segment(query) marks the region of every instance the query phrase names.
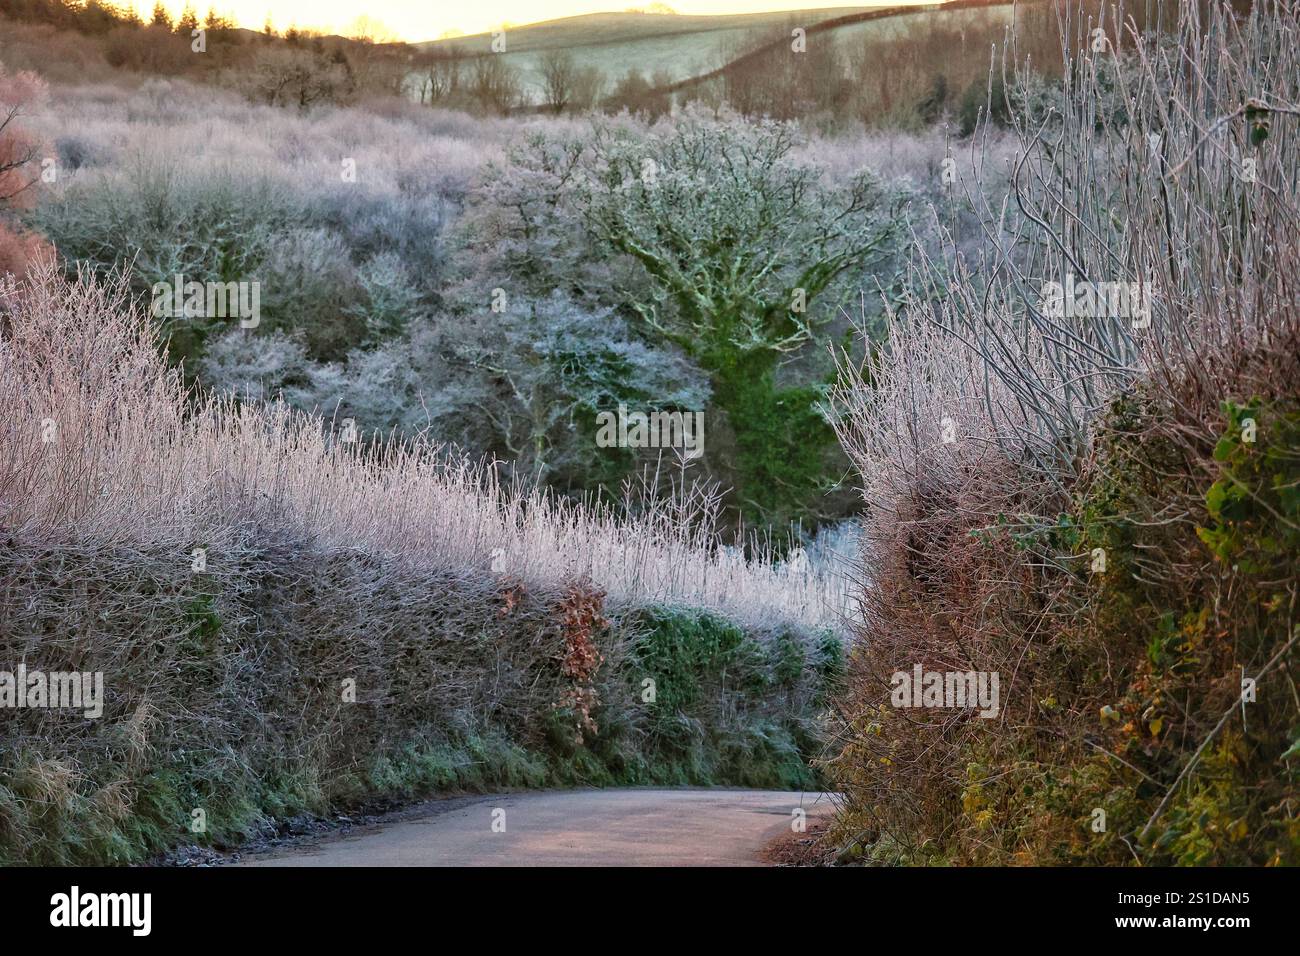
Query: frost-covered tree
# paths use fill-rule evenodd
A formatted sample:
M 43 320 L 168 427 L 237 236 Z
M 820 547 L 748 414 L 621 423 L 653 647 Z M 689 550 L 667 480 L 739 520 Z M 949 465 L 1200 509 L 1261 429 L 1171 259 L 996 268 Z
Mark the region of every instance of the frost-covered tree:
M 632 407 L 660 409 L 703 409 L 708 401 L 707 379 L 675 349 L 650 346 L 636 335 L 625 320 L 609 310 L 584 309 L 562 295 L 521 302 L 502 314 L 486 313 L 462 322 L 444 323 L 432 333 L 435 347 L 429 350 L 445 368 L 443 400 L 455 409 L 456 419 L 491 435 L 491 448 L 552 485 L 573 491 L 602 486 L 612 490 L 632 466 L 635 454 L 626 450 L 599 448 L 596 443 L 596 414 L 625 403 Z
M 639 136 L 617 127 L 599 129 L 591 142 L 578 200 L 586 226 L 607 248 L 636 260 L 650 278 L 646 294 L 629 302 L 649 333 L 679 346 L 711 376 L 715 405 L 725 413 L 735 437 L 733 486 L 742 511 L 772 523 L 794 518 L 821 486 L 833 437 L 817 406 L 821 390 L 815 385 L 781 387 L 777 372 L 783 361 L 819 339 L 819 327 L 832 313 L 820 301 L 846 277 L 859 286 L 870 285 L 870 267 L 886 261 L 899 225 L 896 199 L 865 170 L 841 185 L 828 184 L 821 169 L 796 159 L 797 127 L 776 121 L 746 124 L 689 112 L 677 122 Z
M 39 179 L 40 143 L 34 136 L 20 128 L 20 121 L 25 113 L 35 108 L 45 97 L 45 83 L 34 73 L 25 71 L 9 73 L 0 62 L 0 208 L 20 205 L 34 196 L 33 188 Z
M 902 195 L 887 189 L 866 171 L 836 183 L 819 167 L 799 158 L 800 134 L 793 124 L 745 121 L 689 109 L 675 121 L 648 127 L 625 117 L 600 123 L 587 136 L 531 134 L 509 151 L 508 163 L 490 173 L 467 220 L 470 255 L 463 260 L 479 279 L 505 273 L 535 296 L 559 287 L 586 304 L 617 309 L 648 343 L 678 348 L 710 378 L 714 412 L 722 412 L 708 455 L 711 474 L 731 490 L 732 513 L 769 524 L 819 515 L 829 477 L 842 470 L 833 434 L 819 408 L 823 385 L 813 359 L 845 293 L 876 289 L 877 272 L 891 285 Z
M 344 362 L 312 362 L 298 337 L 233 330 L 213 341 L 204 358 L 200 378 L 212 388 L 254 398 L 283 398 L 290 404 L 337 418 L 353 418 L 364 433 L 385 433 L 394 428 L 407 435 L 423 431 L 476 455 L 491 454 L 513 463 L 517 470 L 566 491 L 581 492 L 602 486 L 613 492 L 636 463 L 634 451 L 596 446 L 596 414 L 624 403 L 639 409 L 694 410 L 705 408 L 709 395 L 707 379 L 675 349 L 654 348 L 638 338 L 625 320 L 607 310 L 588 310 L 557 294 L 542 300 L 521 300 L 505 312 L 462 315 L 444 314 L 413 319 L 404 334 L 370 349 L 356 348 Z
M 578 69 L 572 53 L 568 50 L 558 49 L 549 51 L 543 54 L 540 62 L 544 91 L 543 104 L 558 115 L 573 103 L 578 76 Z
M 421 294 L 412 281 L 407 269 L 398 255 L 392 252 L 382 252 L 371 257 L 356 273 L 358 282 L 362 289 L 364 301 L 345 310 L 350 314 L 358 317 L 364 322 L 369 343 L 377 343 L 397 335 L 421 312 Z
M 654 280 L 655 296 L 631 304 L 651 329 L 715 366 L 755 363 L 763 367 L 780 354 L 793 351 L 815 339 L 815 300 L 845 273 L 862 268 L 888 251 L 899 220 L 884 188 L 865 170 L 842 186 L 827 185 L 819 168 L 793 159 L 798 131 L 791 124 L 718 122 L 697 114 L 644 138 L 605 128 L 592 141 L 592 174 L 583 181 L 582 203 L 586 224 L 612 248 L 637 260 Z

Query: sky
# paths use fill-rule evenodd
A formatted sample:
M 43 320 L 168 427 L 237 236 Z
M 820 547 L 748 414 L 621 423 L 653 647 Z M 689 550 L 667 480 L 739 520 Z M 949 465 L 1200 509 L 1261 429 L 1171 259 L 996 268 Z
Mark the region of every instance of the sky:
M 453 30 L 469 35 L 497 29 L 504 23 L 518 25 L 595 12 L 612 12 L 649 6 L 653 0 L 476 0 L 372 0 L 360 5 L 351 0 L 191 0 L 201 19 L 211 5 L 233 17 L 240 25 L 252 29 L 261 29 L 269 14 L 278 31 L 292 25 L 322 30 L 331 33 L 350 33 L 359 15 L 364 15 L 401 40 L 418 41 L 438 38 Z M 668 5 L 680 14 L 731 14 L 834 7 L 906 4 L 928 0 L 882 0 L 853 3 L 805 0 L 668 0 Z M 135 0 L 137 7 L 146 18 L 153 7 L 153 0 Z M 185 4 L 185 0 L 162 0 L 175 16 Z

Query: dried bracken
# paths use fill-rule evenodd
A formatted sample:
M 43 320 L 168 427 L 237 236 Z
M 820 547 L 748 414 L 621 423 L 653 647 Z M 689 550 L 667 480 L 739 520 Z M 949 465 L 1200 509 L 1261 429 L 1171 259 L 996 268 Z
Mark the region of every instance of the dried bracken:
M 577 726 L 575 744 L 583 744 L 583 733 L 596 734 L 598 729 L 592 717 L 592 711 L 599 703 L 599 695 L 594 683 L 597 672 L 605 659 L 596 642 L 599 633 L 608 629 L 611 623 L 602 616 L 603 597 L 584 584 L 576 583 L 569 588 L 560 609 L 564 646 L 560 663 L 563 675 L 570 683 L 557 703 L 558 707 L 570 710 L 576 716 Z

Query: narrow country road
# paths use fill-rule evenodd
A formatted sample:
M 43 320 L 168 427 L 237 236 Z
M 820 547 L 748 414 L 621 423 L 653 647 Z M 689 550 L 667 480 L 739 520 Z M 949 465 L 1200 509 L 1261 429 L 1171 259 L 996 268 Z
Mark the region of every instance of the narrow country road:
M 832 812 L 830 797 L 816 793 L 743 790 L 612 789 L 520 793 L 479 798 L 422 816 L 323 839 L 318 843 L 246 858 L 239 865 L 268 866 L 654 866 L 762 866 L 761 851 L 774 840 L 791 832 L 797 809 L 805 811 L 807 824 Z

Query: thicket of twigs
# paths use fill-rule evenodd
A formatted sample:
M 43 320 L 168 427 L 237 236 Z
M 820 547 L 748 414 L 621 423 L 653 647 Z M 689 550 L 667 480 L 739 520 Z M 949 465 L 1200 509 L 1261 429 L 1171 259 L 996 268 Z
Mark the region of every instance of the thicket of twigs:
M 1300 589 L 1300 317 L 1297 219 L 1300 32 L 1292 3 L 1259 3 L 1243 18 L 1219 4 L 1179 4 L 1177 28 L 1162 36 L 1112 24 L 1062 17 L 1062 47 L 1072 55 L 1059 95 L 1013 104 L 1021 147 L 1006 200 L 989 205 L 977 181 L 956 187 L 982 212 L 983 252 L 976 258 L 918 259 L 885 348 L 863 366 L 846 368 L 841 435 L 865 480 L 864 640 L 850 661 L 850 689 L 841 703 L 843 746 L 828 768 L 847 796 L 838 839 L 846 857 L 915 862 L 1278 863 L 1300 860 L 1296 798 L 1300 705 L 1294 681 Z M 919 664 L 927 670 L 999 672 L 1002 710 L 991 720 L 957 709 L 906 709 L 890 706 L 890 676 Z M 1143 283 L 1150 290 L 1151 316 L 1060 317 L 1043 299 L 1045 282 Z

